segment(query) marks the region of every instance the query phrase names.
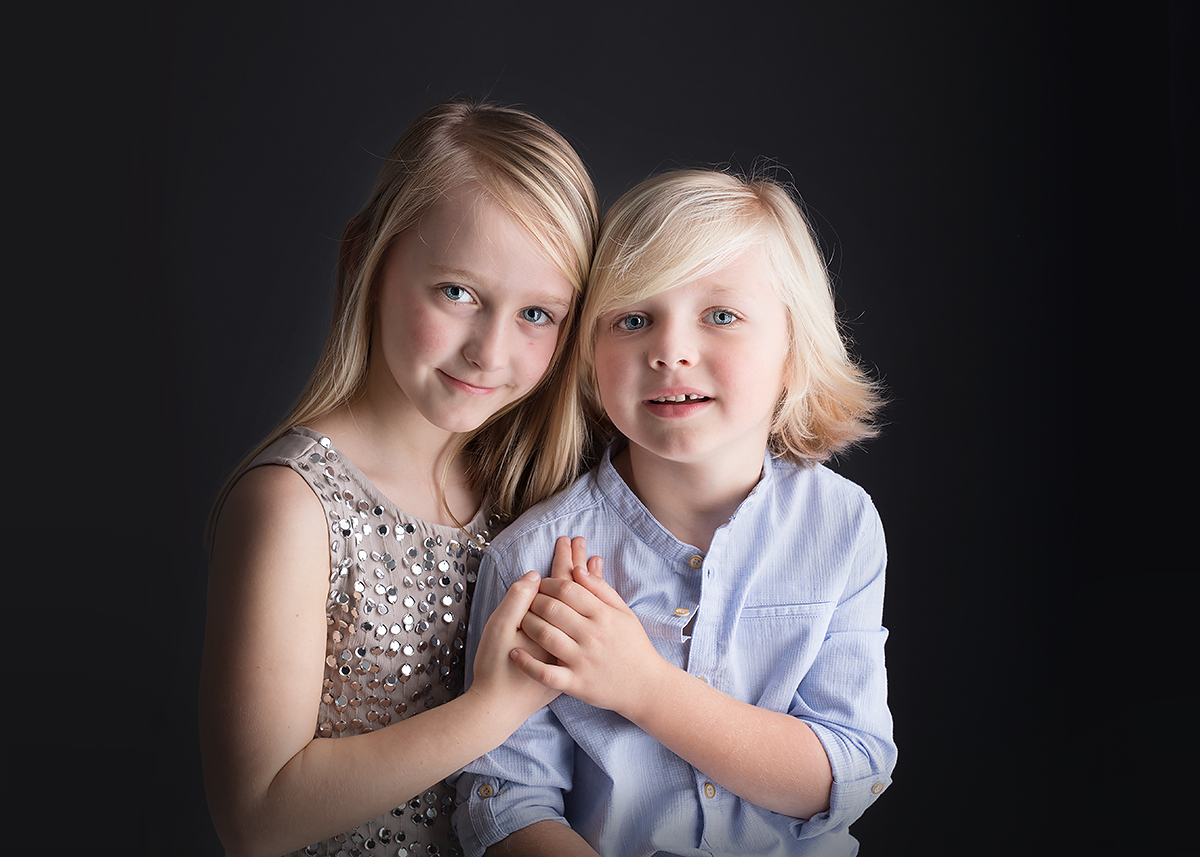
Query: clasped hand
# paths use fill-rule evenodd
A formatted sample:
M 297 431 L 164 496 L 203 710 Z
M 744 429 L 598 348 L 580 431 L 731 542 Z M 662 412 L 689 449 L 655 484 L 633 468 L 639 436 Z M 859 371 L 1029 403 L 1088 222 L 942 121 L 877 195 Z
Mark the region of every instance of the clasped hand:
M 539 591 L 520 625 L 525 635 L 553 659 L 546 661 L 519 647 L 512 652 L 513 659 L 525 673 L 550 689 L 555 689 L 596 707 L 611 710 L 628 717 L 639 701 L 639 689 L 645 688 L 653 665 L 661 661 L 636 616 L 618 595 L 602 578 L 603 564 L 600 557 L 587 558 L 585 539 L 560 537 L 556 543 L 551 575 L 541 581 Z

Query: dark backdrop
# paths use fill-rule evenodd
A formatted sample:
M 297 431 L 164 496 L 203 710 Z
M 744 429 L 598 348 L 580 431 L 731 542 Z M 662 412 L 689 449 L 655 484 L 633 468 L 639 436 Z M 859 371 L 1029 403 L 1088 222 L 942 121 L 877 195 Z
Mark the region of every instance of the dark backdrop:
M 819 231 L 856 353 L 883 378 L 892 399 L 883 436 L 834 465 L 872 493 L 889 533 L 888 666 L 900 756 L 894 785 L 854 827 L 866 855 L 1057 853 L 1056 839 L 1101 833 L 1081 806 L 1117 811 L 1109 728 L 1079 699 L 1088 675 L 1092 585 L 1081 585 L 1080 511 L 1092 490 L 1086 381 L 1105 365 L 1093 348 L 1098 303 L 1178 275 L 1180 237 L 1195 224 L 1182 141 L 1194 132 L 1194 108 L 1179 71 L 1191 47 L 1193 12 L 1155 3 L 1103 19 L 1040 3 L 546 3 L 302 3 L 90 10 L 70 28 L 76 73 L 42 117 L 70 127 L 50 151 L 59 163 L 90 165 L 65 184 L 87 200 L 77 254 L 47 253 L 42 267 L 72 278 L 83 314 L 52 337 L 71 384 L 37 384 L 39 400 L 57 407 L 40 434 L 51 440 L 70 425 L 73 463 L 84 453 L 100 488 L 72 531 L 103 546 L 59 618 L 93 666 L 81 672 L 69 698 L 99 699 L 88 726 L 54 740 L 88 768 L 78 812 L 103 851 L 114 837 L 150 854 L 218 855 L 199 778 L 195 708 L 205 589 L 204 516 L 229 467 L 283 415 L 312 369 L 327 327 L 337 235 L 366 194 L 391 143 L 424 106 L 460 93 L 523 106 L 542 116 L 574 143 L 593 171 L 604 205 L 647 174 L 671 165 L 779 163 L 793 178 Z M 40 769 L 37 743 L 17 759 Z M 61 540 L 64 531 L 51 521 L 42 535 Z

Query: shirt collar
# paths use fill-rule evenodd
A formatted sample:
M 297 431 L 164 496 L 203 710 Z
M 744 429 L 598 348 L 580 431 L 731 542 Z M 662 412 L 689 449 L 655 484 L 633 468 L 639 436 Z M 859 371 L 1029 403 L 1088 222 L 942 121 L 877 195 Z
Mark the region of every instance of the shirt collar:
M 612 458 L 627 445 L 627 439 L 618 435 L 610 444 L 595 473 L 600 492 L 634 534 L 652 548 L 665 556 L 673 556 L 682 552 L 695 553 L 697 549 L 680 541 L 656 520 L 613 467 Z M 735 511 L 729 522 L 722 526 L 714 537 L 714 547 L 723 531 L 738 527 L 739 518 L 744 521 L 757 515 L 771 496 L 777 476 L 775 472 L 780 463 L 765 452 L 762 472 L 756 486 Z

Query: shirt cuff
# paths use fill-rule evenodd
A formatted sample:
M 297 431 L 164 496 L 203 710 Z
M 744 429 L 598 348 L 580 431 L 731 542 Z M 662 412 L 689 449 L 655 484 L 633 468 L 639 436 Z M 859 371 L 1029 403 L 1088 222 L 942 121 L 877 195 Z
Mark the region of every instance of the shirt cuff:
M 453 824 L 466 857 L 482 857 L 486 849 L 517 831 L 543 820 L 552 820 L 564 824 L 562 791 L 555 788 L 535 788 L 488 776 L 463 772 L 457 779 L 456 807 L 453 817 Z
M 839 829 L 846 829 L 892 784 L 889 772 L 873 771 L 868 758 L 860 754 L 852 754 L 842 739 L 826 727 L 810 721 L 805 721 L 821 742 L 829 758 L 833 777 L 829 810 L 793 825 L 793 832 L 799 839 L 807 839 Z

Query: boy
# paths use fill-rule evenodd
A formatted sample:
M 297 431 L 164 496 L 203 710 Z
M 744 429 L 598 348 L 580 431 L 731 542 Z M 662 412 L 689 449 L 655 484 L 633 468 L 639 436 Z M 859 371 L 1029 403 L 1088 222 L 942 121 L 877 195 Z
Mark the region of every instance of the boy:
M 597 468 L 565 492 L 528 512 L 495 539 L 482 566 L 471 625 L 478 628 L 514 579 L 543 562 L 557 533 L 583 537 L 555 547 L 555 567 L 574 565 L 574 575 L 546 578 L 521 628 L 555 660 L 547 664 L 519 649 L 512 654 L 523 670 L 563 695 L 528 720 L 504 745 L 468 766 L 459 779 L 455 825 L 467 854 L 702 855 L 853 855 L 858 848 L 847 827 L 888 786 L 896 755 L 886 701 L 882 616 L 885 547 L 878 517 L 865 492 L 817 463 L 874 433 L 869 419 L 879 402 L 873 386 L 850 359 L 841 340 L 824 267 L 796 205 L 778 184 L 686 170 L 650 179 L 618 201 L 606 218 L 583 311 L 579 352 L 584 392 L 620 433 Z M 588 549 L 604 558 L 605 584 L 597 561 L 584 563 Z

